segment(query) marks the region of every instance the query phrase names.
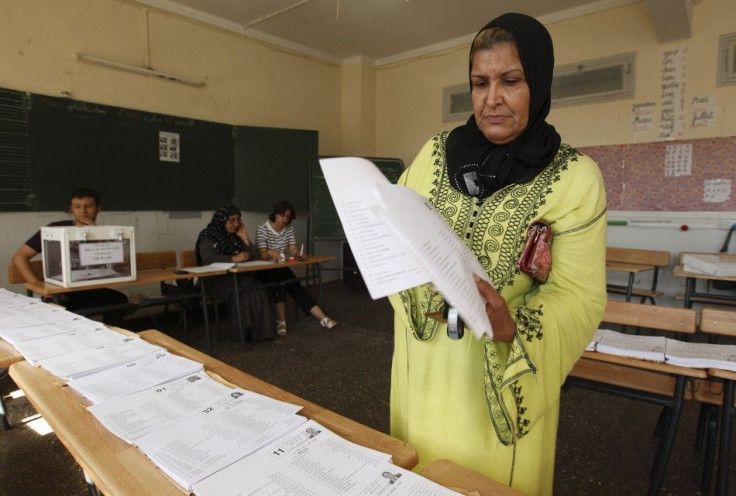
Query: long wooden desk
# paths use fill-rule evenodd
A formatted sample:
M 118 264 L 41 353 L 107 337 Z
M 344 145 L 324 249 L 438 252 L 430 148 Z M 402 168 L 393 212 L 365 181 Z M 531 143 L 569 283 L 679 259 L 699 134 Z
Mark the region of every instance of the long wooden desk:
M 582 387 L 596 391 L 603 392 L 663 406 L 669 410 L 669 417 L 666 422 L 656 451 L 648 495 L 653 496 L 659 494 L 674 442 L 686 395 L 687 382 L 691 379 L 704 379 L 708 376 L 705 370 L 678 366 L 597 352 L 585 351 L 567 378 L 566 385 Z M 611 365 L 606 367 L 598 367 L 596 362 Z
M 117 288 L 141 284 L 159 283 L 165 281 L 209 277 L 228 274 L 226 270 L 215 271 L 203 273 L 176 273 L 177 268 L 163 268 L 138 271 L 136 279 L 132 281 L 125 281 L 69 288 L 41 281 L 24 283 L 26 290 L 44 296 L 53 297 L 58 303 L 58 297 L 65 293 L 105 288 Z M 206 302 L 206 294 L 204 285 L 200 283 L 200 290 L 198 296 L 194 293 L 190 296 L 180 295 L 172 297 L 165 297 L 157 298 L 156 301 L 162 304 L 168 301 L 174 302 L 189 298 L 200 298 L 202 303 L 204 318 L 207 352 L 212 353 L 211 337 L 210 332 L 208 310 Z
M 696 272 L 691 272 L 685 271 L 682 265 L 678 265 L 673 270 L 673 276 L 686 278 L 684 301 L 684 306 L 690 309 L 695 302 L 699 302 L 723 305 L 736 305 L 736 294 L 718 294 L 706 292 L 698 292 L 696 287 L 698 280 L 713 281 L 736 281 L 736 276 L 729 276 L 725 277 Z M 696 255 L 701 254 L 715 255 L 725 261 L 736 262 L 736 254 L 714 253 L 690 252 L 681 252 L 679 257 L 681 262 L 684 255 L 689 254 Z
M 98 489 L 105 494 L 131 495 L 135 494 L 182 495 L 186 492 L 166 476 L 138 449 L 113 435 L 88 412 L 85 406 L 85 400 L 60 383 L 58 379 L 43 369 L 22 361 L 10 365 L 10 375 L 19 387 L 23 389 L 28 399 L 54 430 L 56 434 Z M 232 384 L 282 400 L 298 404 L 305 408 L 299 413 L 319 422 L 346 439 L 392 455 L 394 463 L 408 469 L 414 467 L 418 460 L 416 452 L 412 447 L 403 442 L 316 405 L 252 376 L 188 346 L 158 331 L 145 331 L 139 334 L 148 342 L 165 347 L 173 353 L 193 359 L 203 364 L 208 372 Z

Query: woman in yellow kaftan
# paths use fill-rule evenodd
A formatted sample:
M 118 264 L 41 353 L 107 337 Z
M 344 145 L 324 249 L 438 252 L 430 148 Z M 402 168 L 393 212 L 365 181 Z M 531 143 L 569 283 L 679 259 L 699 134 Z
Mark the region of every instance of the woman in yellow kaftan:
M 474 40 L 470 55 L 470 80 L 474 114 L 464 126 L 431 138 L 399 181 L 427 198 L 478 258 L 496 288 L 479 281 L 479 289 L 488 302 L 487 309 L 495 337 L 476 339 L 468 332 L 463 339 L 449 339 L 444 325 L 426 315 L 443 309 L 444 301 L 430 283 L 390 296 L 396 315 L 391 397 L 391 434 L 408 442 L 419 451 L 419 469 L 434 459 L 448 459 L 532 495 L 551 494 L 561 386 L 600 322 L 605 304 L 606 195 L 599 169 L 591 159 L 564 143 L 545 119 L 549 111 L 553 60 L 552 42 L 545 28 L 533 18 L 519 14 L 505 14 L 486 25 Z M 550 223 L 554 234 L 551 269 L 545 282 L 536 281 L 515 267 L 526 241 L 527 226 L 539 218 Z

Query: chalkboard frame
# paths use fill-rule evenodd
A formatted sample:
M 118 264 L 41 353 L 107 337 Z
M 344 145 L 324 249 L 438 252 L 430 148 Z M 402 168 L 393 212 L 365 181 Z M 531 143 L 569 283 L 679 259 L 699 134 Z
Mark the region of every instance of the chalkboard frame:
M 310 215 L 308 229 L 310 252 L 314 252 L 314 241 L 342 241 L 347 240 L 322 172 L 319 160 L 325 158 L 337 158 L 337 156 L 314 156 L 309 161 L 309 209 Z M 390 181 L 395 185 L 405 168 L 404 162 L 400 158 L 384 157 L 361 157 L 373 162 Z

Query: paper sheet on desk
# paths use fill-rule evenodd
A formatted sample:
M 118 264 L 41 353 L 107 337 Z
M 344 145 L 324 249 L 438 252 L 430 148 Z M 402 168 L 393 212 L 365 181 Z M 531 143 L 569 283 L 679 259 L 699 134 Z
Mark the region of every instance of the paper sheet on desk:
M 357 263 L 371 295 L 374 299 L 431 281 L 447 301 L 459 310 L 461 316 L 478 338 L 484 333 L 492 337 L 491 326 L 485 311 L 485 302 L 478 292 L 472 274 L 488 279 L 479 262 L 427 200 L 408 188 L 391 184 L 372 162 L 361 158 L 346 157 L 320 160 L 327 184 Z

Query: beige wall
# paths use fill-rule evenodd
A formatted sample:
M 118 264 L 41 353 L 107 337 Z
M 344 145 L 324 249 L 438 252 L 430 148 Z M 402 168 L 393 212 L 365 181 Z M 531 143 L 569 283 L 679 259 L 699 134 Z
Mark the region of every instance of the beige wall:
M 736 3 L 732 0 L 706 0 L 693 6 L 692 38 L 670 43 L 660 43 L 643 2 L 548 25 L 555 44 L 556 64 L 563 64 L 634 51 L 637 55 L 635 98 L 553 109 L 548 120 L 556 126 L 565 141 L 580 146 L 659 141 L 656 129 L 649 133 L 635 134 L 631 132 L 632 107 L 633 103 L 652 102 L 659 104 L 662 53 L 669 48 L 687 47 L 686 116 L 689 108 L 689 99 L 696 95 L 716 95 L 718 104 L 717 127 L 686 129 L 685 139 L 736 135 L 736 112 L 728 105 L 736 100 L 736 85 L 716 87 L 718 37 L 722 34 L 736 31 Z M 425 141 L 439 131 L 454 128 L 463 122 L 441 122 L 442 87 L 467 82 L 467 46 L 434 56 L 399 63 L 392 67 L 379 68 L 377 75 L 377 151 L 378 155 L 399 157 L 409 164 Z
M 320 154 L 337 154 L 341 152 L 341 67 L 272 48 L 238 35 L 156 10 L 148 10 L 132 2 L 115 0 L 0 0 L 0 87 L 56 96 L 69 95 L 74 99 L 232 124 L 319 130 Z M 198 88 L 93 65 L 76 60 L 76 52 L 138 66 L 148 63 L 155 69 L 195 79 L 206 80 L 206 87 Z M 146 55 L 146 31 L 149 50 Z

